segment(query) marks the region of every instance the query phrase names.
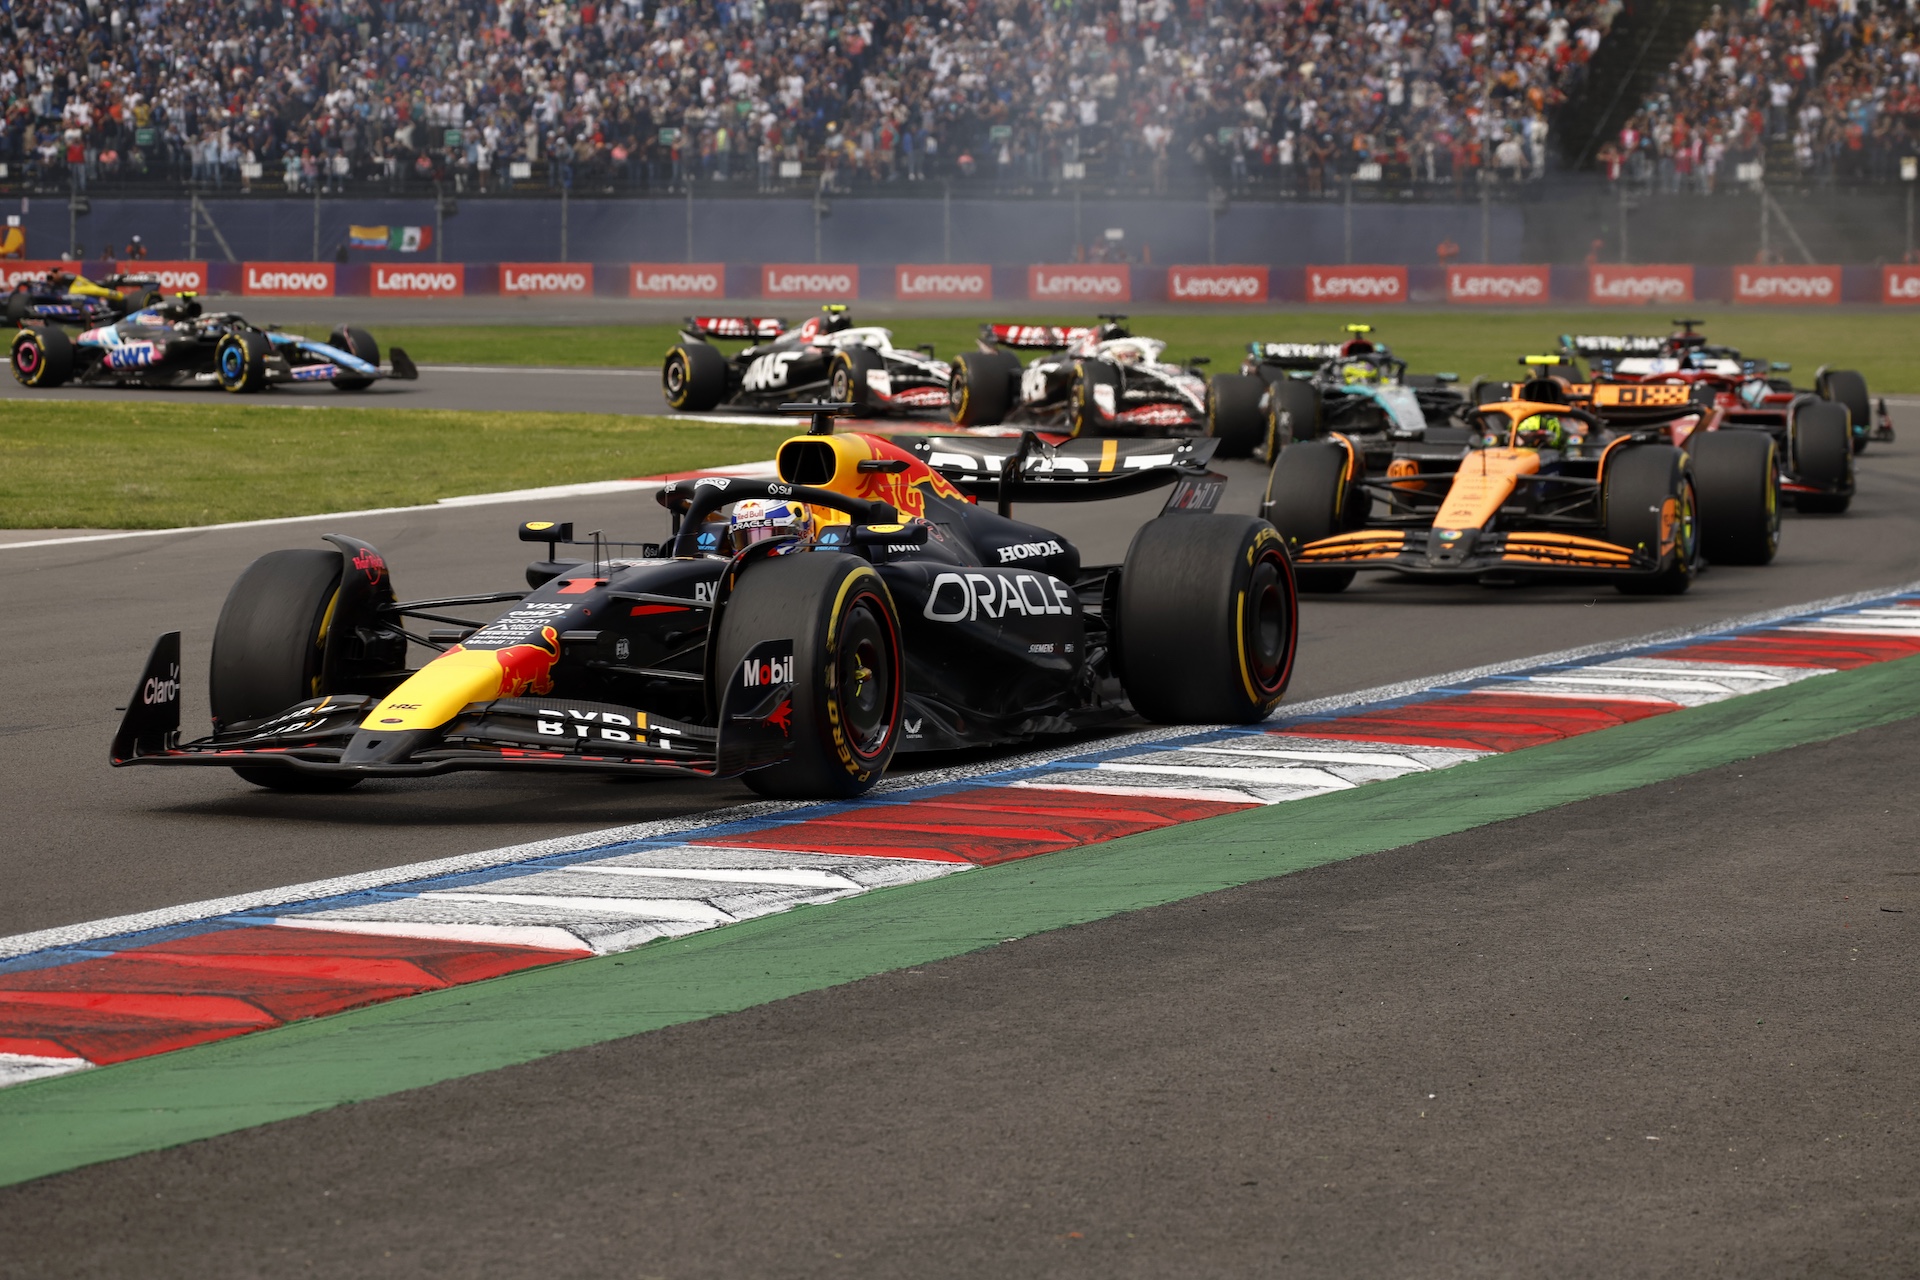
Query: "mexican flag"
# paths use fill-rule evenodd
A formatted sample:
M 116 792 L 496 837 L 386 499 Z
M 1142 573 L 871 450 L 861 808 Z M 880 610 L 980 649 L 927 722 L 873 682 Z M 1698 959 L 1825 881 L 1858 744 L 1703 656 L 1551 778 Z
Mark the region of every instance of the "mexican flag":
M 416 226 L 371 226 L 349 225 L 349 247 L 364 249 L 386 249 L 403 253 L 417 253 L 429 248 L 432 242 L 432 228 Z

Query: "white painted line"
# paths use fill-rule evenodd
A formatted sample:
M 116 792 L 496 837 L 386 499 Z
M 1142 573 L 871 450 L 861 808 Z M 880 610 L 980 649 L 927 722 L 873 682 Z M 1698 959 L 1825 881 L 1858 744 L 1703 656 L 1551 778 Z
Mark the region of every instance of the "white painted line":
M 91 1068 L 93 1064 L 82 1057 L 56 1057 L 8 1053 L 0 1053 L 0 1088 Z
M 736 917 L 701 902 L 682 899 L 607 898 L 556 895 L 498 893 L 452 890 L 429 890 L 418 895 L 421 901 L 460 902 L 537 907 L 602 919 L 633 917 L 680 922 L 715 924 L 732 922 Z
M 353 894 L 457 873 L 487 870 L 551 856 L 664 836 L 686 836 L 701 830 L 760 817 L 796 813 L 817 807 L 807 801 L 760 801 L 704 814 L 604 829 L 399 866 L 51 928 L 0 938 L 0 960 L 55 948 L 73 947 L 107 938 Z M 1281 707 L 1277 713 L 1290 717 L 1328 715 L 1357 705 L 1401 699 L 1541 666 L 1565 664 L 1653 645 L 1681 643 L 1920 591 L 1919 581 L 1763 611 L 1688 628 L 1679 628 L 1386 685 Z M 1033 753 L 886 778 L 869 794 L 877 798 L 938 784 L 967 781 L 989 774 L 1052 766 L 1095 751 L 1154 746 L 1228 726 L 1170 726 L 1078 742 Z M 328 924 L 310 917 L 291 917 L 278 922 L 299 927 L 349 927 L 350 923 Z M 350 932 L 398 933 L 399 926 L 352 926 Z M 913 865 L 965 871 L 968 865 L 915 861 Z M 516 945 L 553 946 L 527 940 Z M 1463 760 L 1479 753 L 1460 752 Z M 1027 785 L 1049 786 L 1043 779 Z M 423 931 L 421 937 L 445 936 Z
M 645 878 L 678 879 L 703 882 L 813 888 L 835 891 L 854 891 L 865 887 L 856 881 L 829 872 L 803 869 L 783 870 L 754 870 L 712 869 L 625 864 L 580 863 L 554 869 L 554 873 L 584 873 Z
M 1400 768 L 1409 771 L 1425 771 L 1430 767 L 1407 755 L 1385 750 L 1379 753 L 1359 752 L 1257 749 L 1197 745 L 1180 748 L 1183 753 L 1231 756 L 1244 759 L 1277 757 L 1336 764 L 1362 765 L 1372 767 Z M 1457 753 L 1470 756 L 1474 753 Z
M 482 924 L 386 923 L 337 920 L 308 916 L 278 917 L 269 922 L 276 926 L 320 931 L 416 938 L 426 940 L 469 943 L 486 946 L 516 946 L 577 953 L 592 952 L 592 946 L 565 929 L 549 926 L 503 926 Z
M 1239 804 L 1261 804 L 1267 802 L 1249 792 L 1223 789 L 1110 785 L 1098 785 L 1072 781 L 1022 780 L 1009 785 L 1022 789 L 1066 791 L 1120 797 L 1147 797 L 1182 799 L 1207 802 Z
M 1094 766 L 1101 772 L 1149 774 L 1252 783 L 1257 785 L 1337 790 L 1352 789 L 1356 784 L 1324 770 L 1245 767 L 1202 767 L 1172 764 L 1105 761 Z

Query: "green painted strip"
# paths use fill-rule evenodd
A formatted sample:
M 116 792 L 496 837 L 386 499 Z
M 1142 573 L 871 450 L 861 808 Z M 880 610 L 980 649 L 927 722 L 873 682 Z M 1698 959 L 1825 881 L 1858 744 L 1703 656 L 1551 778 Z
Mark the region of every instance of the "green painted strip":
M 0 1094 L 0 1185 L 520 1063 L 562 1051 L 730 1012 L 1046 931 L 1413 843 L 1920 714 L 1920 657 L 1835 674 L 1467 765 L 1222 817 L 752 921 L 619 955 L 565 964 L 408 999 L 184 1051 L 11 1088 Z

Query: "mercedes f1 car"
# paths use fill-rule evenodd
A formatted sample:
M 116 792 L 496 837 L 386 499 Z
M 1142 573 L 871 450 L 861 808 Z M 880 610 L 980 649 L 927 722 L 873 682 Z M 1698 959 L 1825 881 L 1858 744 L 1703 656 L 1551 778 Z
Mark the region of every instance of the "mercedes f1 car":
M 1470 410 L 1468 443 L 1451 451 L 1433 440 L 1401 444 L 1382 468 L 1344 434 L 1286 445 L 1272 470 L 1263 511 L 1287 540 L 1302 591 L 1342 591 L 1363 568 L 1418 576 L 1509 580 L 1522 575 L 1598 575 L 1628 594 L 1675 594 L 1686 591 L 1708 552 L 1727 562 L 1766 563 L 1778 548 L 1779 526 L 1773 441 L 1766 434 L 1731 432 L 1692 437 L 1686 451 L 1672 444 L 1664 422 L 1626 429 L 1567 401 L 1558 383 L 1544 378 L 1522 386 L 1523 395 Z
M 5 298 L 5 324 L 16 327 L 30 321 L 84 327 L 109 323 L 140 308 L 157 304 L 162 298 L 158 280 L 133 274 L 114 274 L 94 281 L 73 273 L 54 270 L 39 278 L 20 280 Z
M 671 408 L 700 413 L 722 405 L 770 408 L 789 402 L 812 399 L 851 405 L 850 417 L 897 416 L 942 412 L 948 408 L 949 365 L 935 358 L 931 345 L 911 350 L 894 347 L 890 329 L 853 326 L 845 306 L 833 304 L 791 331 L 779 319 L 742 317 L 690 317 L 683 323 L 678 344 L 668 352 L 662 367 L 663 393 Z M 746 340 L 751 344 L 729 358 L 714 345 L 715 340 Z
M 1456 374 L 1411 375 L 1387 345 L 1372 338 L 1372 325 L 1348 324 L 1348 338 L 1340 343 L 1253 342 L 1238 374 L 1213 379 L 1214 418 L 1224 454 L 1272 461 L 1290 441 L 1320 438 L 1334 430 L 1372 451 L 1391 450 L 1396 442 L 1420 440 L 1431 426 L 1459 430 L 1467 400 L 1454 386 Z
M 962 748 L 1075 730 L 1135 714 L 1170 723 L 1252 722 L 1267 716 L 1287 689 L 1295 650 L 1297 595 L 1279 535 L 1265 520 L 1212 512 L 1225 480 L 1207 470 L 1212 442 L 1076 442 L 1052 449 L 1031 433 L 1014 438 L 829 435 L 842 405 L 812 405 L 815 429 L 780 446 L 777 479 L 698 478 L 661 489 L 674 531 L 662 545 L 574 540 L 568 523 L 524 524 L 521 539 L 549 545 L 520 588 L 464 597 L 400 600 L 386 557 L 362 540 L 329 534 L 332 550 L 278 550 L 256 560 L 237 580 L 215 627 L 210 677 L 212 735 L 180 743 L 179 632 L 157 642 L 111 750 L 113 764 L 228 766 L 257 785 L 288 790 L 340 790 L 369 777 L 426 775 L 466 769 L 582 770 L 624 775 L 739 776 L 767 796 L 852 797 L 870 788 L 896 752 Z M 1086 566 L 1064 536 L 1011 517 L 1011 504 L 1127 495 L 1174 485 L 1164 513 L 1139 529 L 1122 565 Z M 489 623 L 458 616 L 499 601 L 512 605 Z M 433 651 L 417 669 L 406 662 L 410 644 Z M 784 507 L 790 524 L 770 525 L 768 506 Z
M 993 323 L 981 327 L 978 350 L 957 356 L 952 365 L 951 413 L 954 422 L 967 427 L 1005 424 L 1042 428 L 1071 437 L 1200 435 L 1209 433 L 1209 389 L 1199 370 L 1205 357 L 1180 365 L 1163 361 L 1164 341 L 1132 335 L 1124 326 L 1125 315 L 1102 315 L 1098 326 L 1074 327 Z M 1022 365 L 1018 352 L 1029 350 L 1045 352 Z
M 286 383 L 331 383 L 337 390 L 358 391 L 381 379 L 416 380 L 418 372 L 404 349 L 390 349 L 390 369 L 381 369 L 379 344 L 366 330 L 346 325 L 334 331 L 325 344 L 272 328 L 261 330 L 234 313 L 204 313 L 196 297 L 184 294 L 145 307 L 119 319 L 71 334 L 60 324 L 29 318 L 14 335 L 10 352 L 13 375 L 23 386 L 45 388 L 72 382 L 94 386 L 169 387 L 211 387 L 242 394 Z

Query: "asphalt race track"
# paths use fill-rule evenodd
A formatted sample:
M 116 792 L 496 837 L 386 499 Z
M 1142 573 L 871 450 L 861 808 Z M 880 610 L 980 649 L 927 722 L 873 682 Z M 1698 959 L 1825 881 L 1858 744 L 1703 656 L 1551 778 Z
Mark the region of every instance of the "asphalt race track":
M 350 1270 L 363 1274 L 1392 1274 L 1905 1274 L 1915 1270 L 1907 1079 L 1913 1044 L 1900 954 L 1906 863 L 1917 730 L 1909 723 L 1454 837 L 477 1078 L 0 1191 L 0 1275 Z M 108 769 L 106 745 L 154 634 L 186 632 L 187 724 L 203 723 L 208 635 L 229 583 L 254 556 L 338 529 L 380 545 L 405 596 L 515 586 L 530 549 L 512 536 L 518 520 L 555 517 L 614 536 L 658 537 L 666 521 L 650 496 L 626 494 L 0 550 L 10 691 L 0 733 L 7 842 L 0 846 L 0 934 L 17 932 L 715 807 L 749 797 L 741 786 L 470 776 L 367 784 L 338 798 L 260 792 L 218 770 Z M 1788 518 L 1781 558 L 1769 568 L 1715 568 L 1681 599 L 1630 598 L 1596 587 L 1448 588 L 1377 578 L 1305 604 L 1293 701 L 1920 579 L 1920 421 L 1896 405 L 1904 442 L 1869 450 L 1848 516 Z M 1117 560 L 1156 501 L 1143 498 L 1018 512 L 1079 542 L 1089 563 Z M 1227 506 L 1252 511 L 1263 474 L 1236 464 Z M 593 408 L 589 383 L 571 373 L 566 408 Z M 651 378 L 605 377 L 619 387 L 658 396 Z

